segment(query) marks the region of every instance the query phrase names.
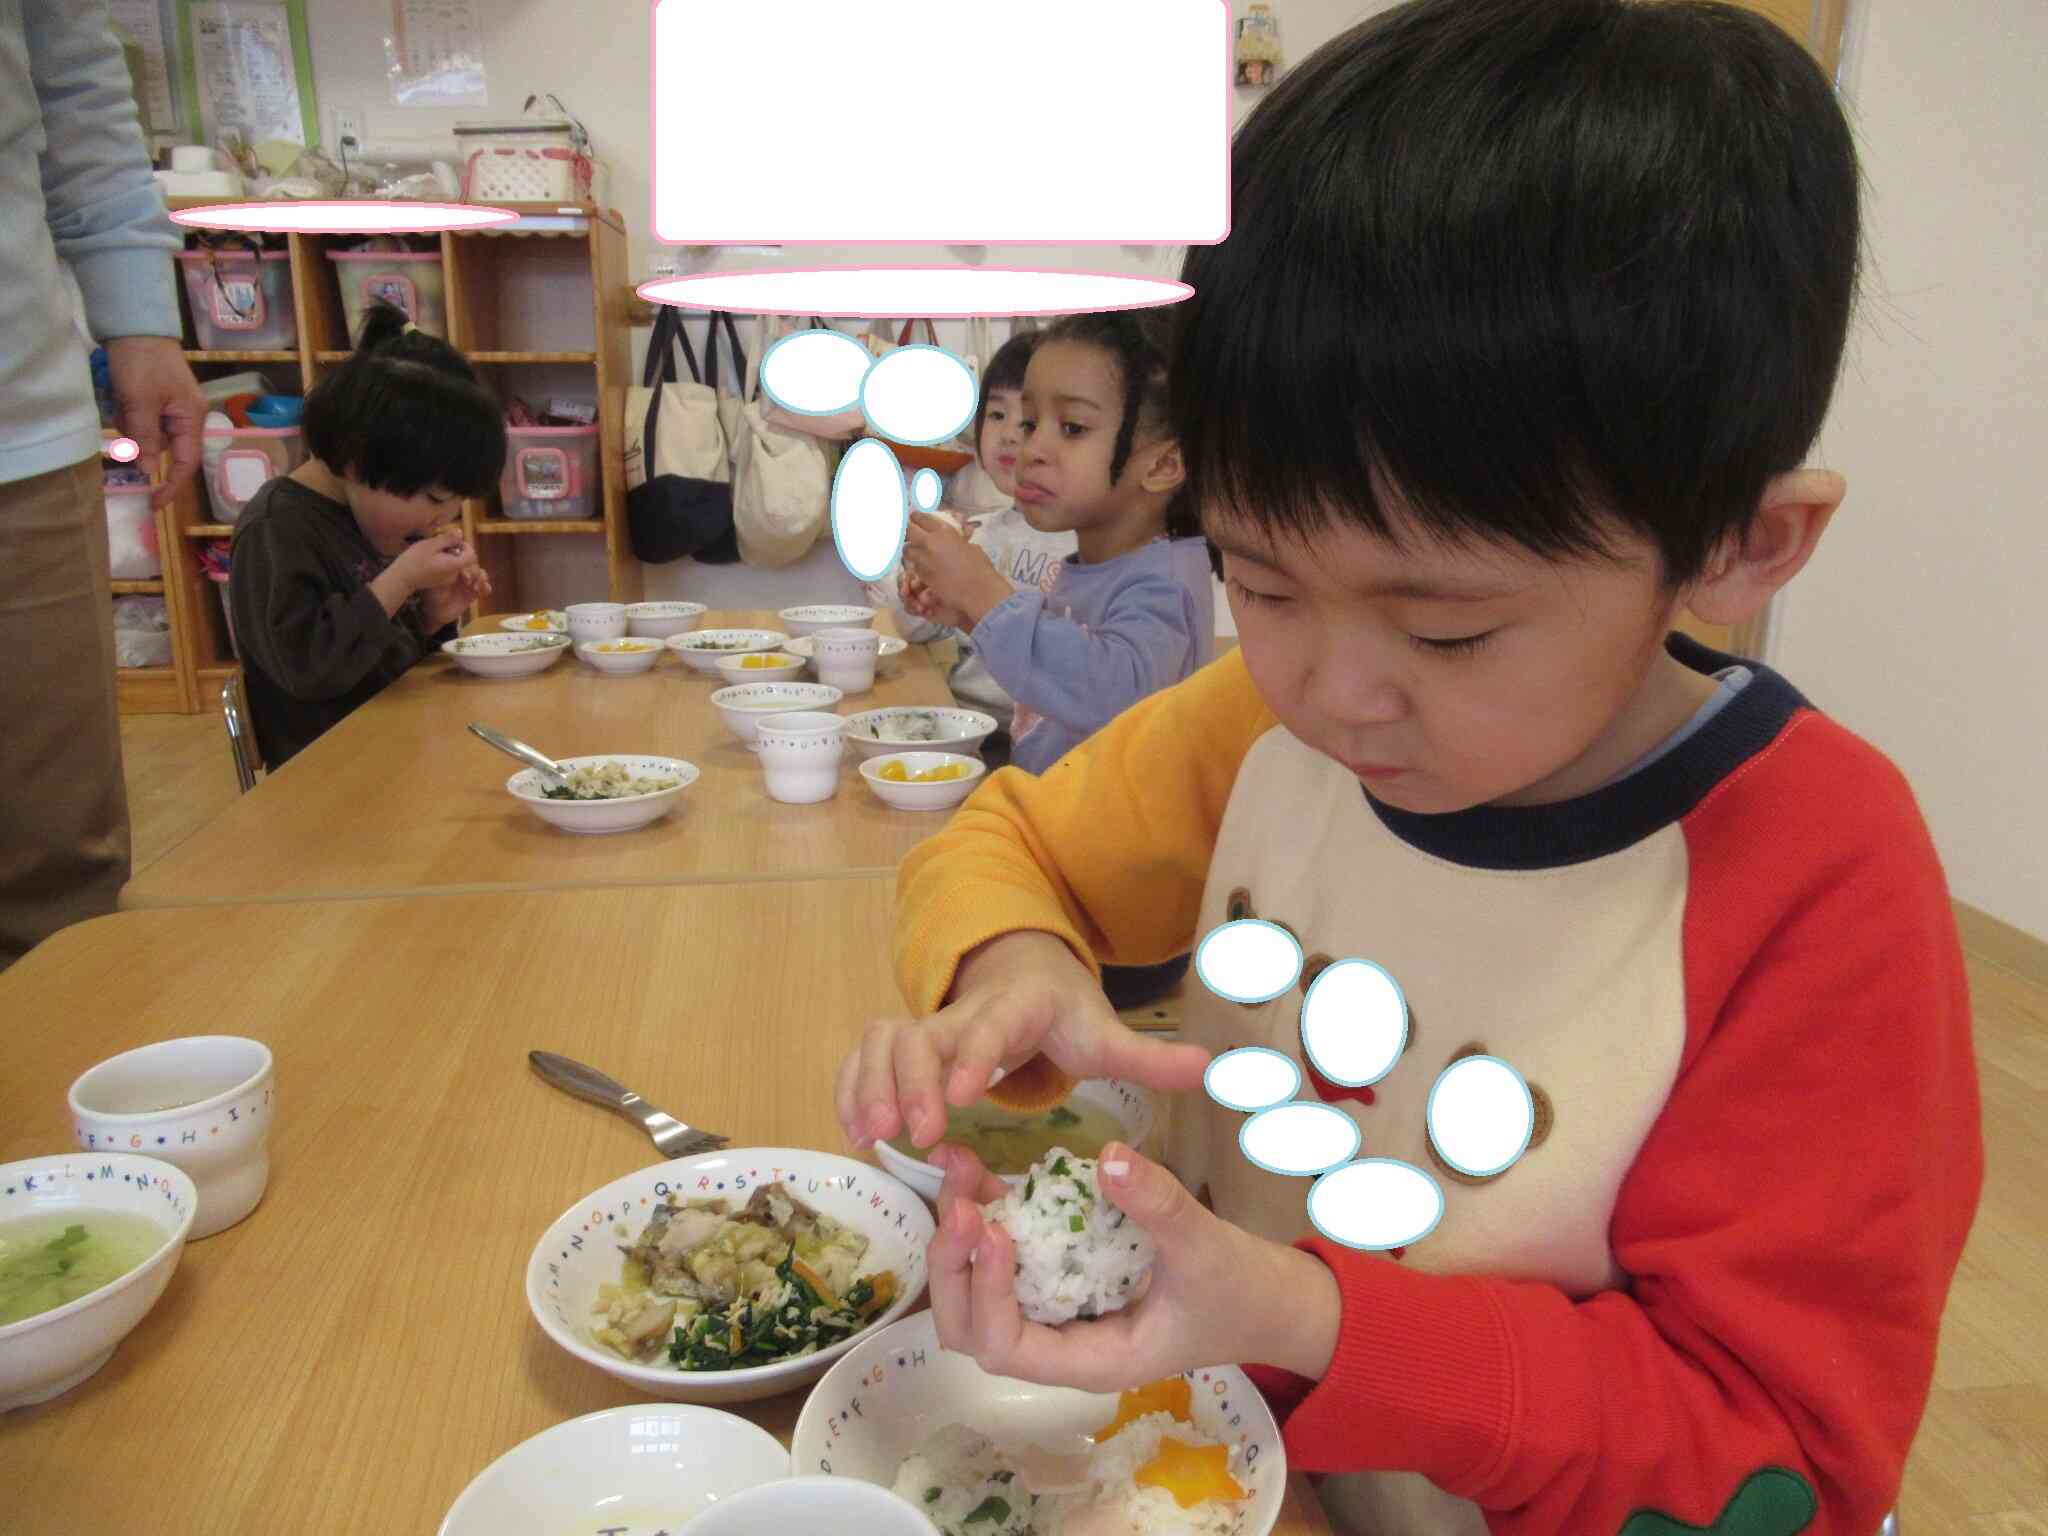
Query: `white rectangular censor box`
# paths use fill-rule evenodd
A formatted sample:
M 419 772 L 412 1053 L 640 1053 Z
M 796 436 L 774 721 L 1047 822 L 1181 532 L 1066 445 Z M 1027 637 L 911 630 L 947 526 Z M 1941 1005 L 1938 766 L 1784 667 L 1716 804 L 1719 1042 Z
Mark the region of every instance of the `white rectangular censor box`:
M 1229 235 L 1230 26 L 1225 0 L 656 0 L 653 7 L 653 234 L 671 244 L 1216 244 Z

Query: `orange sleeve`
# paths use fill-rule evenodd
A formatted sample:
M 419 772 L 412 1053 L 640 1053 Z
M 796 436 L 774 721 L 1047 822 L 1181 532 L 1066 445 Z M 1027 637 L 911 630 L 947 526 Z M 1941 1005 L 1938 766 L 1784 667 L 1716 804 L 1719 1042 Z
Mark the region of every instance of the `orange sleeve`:
M 910 851 L 899 868 L 894 957 L 899 983 L 911 1012 L 925 1015 L 943 1004 L 962 956 L 989 939 L 1011 931 L 1045 931 L 1063 939 L 1085 965 L 1159 963 L 1187 950 L 1192 942 L 1212 850 L 1239 767 L 1254 742 L 1277 723 L 1254 688 L 1240 653 L 1234 650 L 1190 678 L 1135 705 L 1036 778 L 1014 767 L 1000 770 L 961 806 L 945 829 Z

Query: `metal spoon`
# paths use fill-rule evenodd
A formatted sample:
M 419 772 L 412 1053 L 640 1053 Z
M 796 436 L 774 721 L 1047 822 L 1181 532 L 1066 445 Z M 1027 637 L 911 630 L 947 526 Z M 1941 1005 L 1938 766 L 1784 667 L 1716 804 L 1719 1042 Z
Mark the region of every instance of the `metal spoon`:
M 489 745 L 536 770 L 566 788 L 567 772 L 558 764 L 527 744 L 479 723 L 470 723 L 468 730 Z

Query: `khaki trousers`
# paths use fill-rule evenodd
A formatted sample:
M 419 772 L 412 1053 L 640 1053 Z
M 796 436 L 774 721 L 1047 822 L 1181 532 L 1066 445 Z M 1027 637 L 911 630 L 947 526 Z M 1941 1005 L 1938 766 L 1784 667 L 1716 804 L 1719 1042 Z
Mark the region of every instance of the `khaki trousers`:
M 107 530 L 99 465 L 90 460 L 70 468 L 0 485 L 0 970 L 60 927 L 112 911 L 130 871 L 130 834 L 116 699 Z

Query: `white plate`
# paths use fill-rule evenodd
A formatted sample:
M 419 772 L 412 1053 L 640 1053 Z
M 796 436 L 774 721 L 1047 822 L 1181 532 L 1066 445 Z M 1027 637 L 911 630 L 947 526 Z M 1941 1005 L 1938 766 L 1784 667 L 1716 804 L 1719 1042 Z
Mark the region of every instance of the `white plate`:
M 551 667 L 570 651 L 572 645 L 566 635 L 539 634 L 488 633 L 459 638 L 444 643 L 441 649 L 463 669 L 479 676 L 502 679 L 530 676 Z M 554 642 L 536 647 L 533 641 Z
M 580 659 L 597 671 L 614 674 L 632 674 L 645 672 L 653 668 L 664 654 L 665 646 L 661 640 L 645 637 L 623 637 L 615 640 L 579 643 L 575 648 Z M 622 645 L 636 647 L 630 650 L 604 650 L 599 647 Z
M 652 1396 L 703 1404 L 759 1400 L 816 1380 L 848 1349 L 908 1312 L 925 1291 L 927 1246 L 936 1232 L 930 1211 L 913 1191 L 886 1172 L 835 1154 L 791 1148 L 742 1148 L 670 1160 L 626 1176 L 584 1197 L 562 1214 L 542 1236 L 529 1261 L 526 1285 L 529 1307 L 547 1335 L 570 1354 Z M 810 1207 L 871 1239 L 861 1271 L 894 1270 L 899 1285 L 896 1299 L 866 1331 L 809 1356 L 726 1372 L 687 1372 L 626 1361 L 590 1340 L 591 1306 L 601 1284 L 617 1284 L 622 1266 L 619 1245 L 637 1237 L 652 1205 L 672 1191 L 683 1199 L 727 1199 L 743 1205 L 756 1185 L 781 1181 Z
M 963 802 L 986 774 L 986 765 L 979 757 L 937 750 L 899 750 L 861 761 L 858 770 L 874 796 L 893 808 L 914 811 L 947 810 Z M 880 776 L 883 766 L 900 761 L 908 772 L 915 773 L 950 764 L 962 764 L 967 770 L 963 777 L 923 783 L 891 781 Z
M 1117 1394 L 1093 1394 L 987 1375 L 968 1356 L 941 1349 L 929 1310 L 864 1339 L 840 1359 L 807 1399 L 792 1439 L 792 1461 L 796 1474 L 844 1476 L 891 1487 L 902 1459 L 935 1431 L 962 1422 L 999 1443 L 1062 1445 L 1105 1428 L 1118 1408 Z M 1277 1426 L 1265 1401 L 1243 1372 L 1231 1366 L 1193 1372 L 1191 1414 L 1202 1435 L 1233 1448 L 1230 1472 L 1249 1492 L 1233 1536 L 1268 1536 L 1285 1499 L 1286 1460 Z
M 1125 1143 L 1142 1150 L 1153 1133 L 1157 1109 L 1147 1089 L 1117 1079 L 1092 1079 L 1079 1082 L 1068 1096 L 1102 1108 L 1120 1120 Z M 885 1169 L 935 1203 L 943 1183 L 943 1171 L 923 1159 L 907 1156 L 885 1140 L 875 1143 L 874 1150 Z M 1005 1181 L 1014 1186 L 1023 1182 L 1024 1175 L 1004 1175 Z
M 718 674 L 717 662 L 724 657 L 786 648 L 787 635 L 779 631 L 736 628 L 711 628 L 668 637 L 666 644 L 678 653 L 693 670 L 714 676 Z M 699 649 L 682 642 L 703 642 L 709 638 L 727 642 L 727 649 Z
M 661 638 L 686 631 L 707 611 L 706 604 L 680 601 L 655 601 L 625 605 L 629 634 L 642 637 Z
M 900 659 L 908 647 L 908 642 L 901 637 L 881 635 L 878 651 L 878 675 L 894 675 L 899 669 Z M 814 648 L 812 636 L 799 635 L 791 638 L 780 648 L 803 659 L 808 666 L 814 665 Z
M 743 1419 L 714 1409 L 672 1403 L 615 1407 L 552 1426 L 506 1452 L 479 1474 L 456 1500 L 439 1528 L 439 1536 L 503 1536 L 515 1532 L 547 1532 L 551 1536 L 587 1536 L 621 1527 L 632 1536 L 677 1529 L 733 1493 L 788 1477 L 789 1457 L 772 1435 Z
M 525 613 L 503 616 L 499 621 L 501 629 L 520 632 L 541 633 L 551 632 L 567 633 L 567 614 L 560 610 L 547 610 L 533 613 Z M 537 628 L 532 621 L 538 618 L 545 621 L 543 625 Z
M 538 769 L 523 769 L 506 780 L 506 790 L 542 820 L 570 832 L 592 834 L 637 830 L 666 814 L 699 776 L 699 769 L 687 761 L 664 757 L 628 754 L 601 754 L 557 759 L 562 768 L 599 767 L 616 762 L 641 775 L 672 777 L 679 781 L 673 788 L 633 796 L 593 800 L 551 799 L 545 795 L 545 781 Z
M 967 755 L 975 754 L 986 737 L 998 728 L 995 718 L 981 711 L 953 707 L 899 706 L 864 711 L 848 716 L 846 740 L 864 760 L 910 751 L 933 751 Z M 884 718 L 916 714 L 936 715 L 946 735 L 940 740 L 925 742 L 882 741 L 872 736 L 873 723 Z

